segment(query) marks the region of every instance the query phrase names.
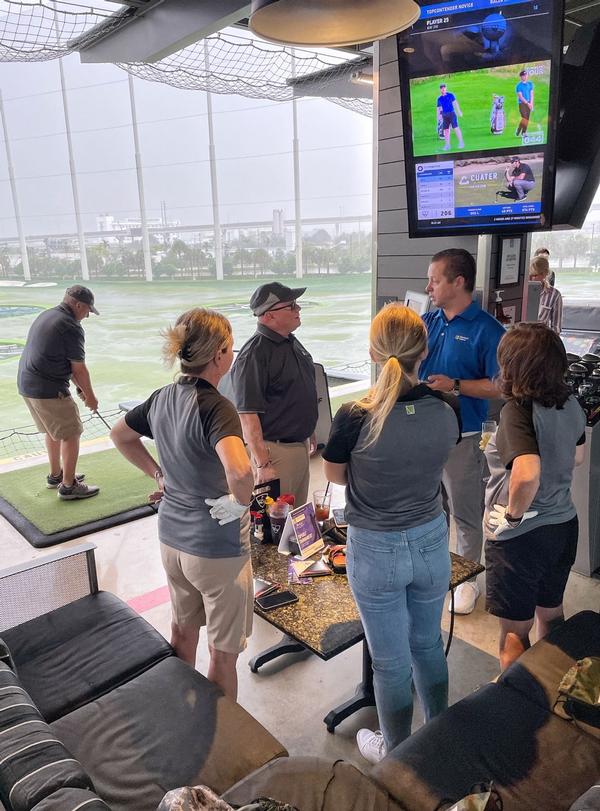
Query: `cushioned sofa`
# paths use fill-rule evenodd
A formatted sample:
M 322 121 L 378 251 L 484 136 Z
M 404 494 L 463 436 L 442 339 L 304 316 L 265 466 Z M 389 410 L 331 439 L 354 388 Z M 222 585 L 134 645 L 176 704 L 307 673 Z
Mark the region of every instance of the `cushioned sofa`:
M 108 807 L 116 811 L 154 811 L 167 790 L 183 785 L 206 784 L 220 793 L 273 758 L 288 754 L 282 745 L 236 703 L 224 696 L 212 683 L 176 657 L 171 647 L 156 630 L 114 595 L 97 590 L 92 544 L 85 544 L 0 573 L 0 634 L 7 652 L 0 663 L 0 801 L 10 811 L 68 811 L 85 806 L 86 811 Z
M 118 598 L 97 590 L 92 544 L 87 544 L 0 574 L 0 634 L 8 650 L 3 657 L 0 644 L 0 803 L 9 811 L 97 811 L 154 811 L 167 790 L 184 785 L 207 784 L 232 804 L 240 805 L 265 794 L 296 806 L 302 811 L 433 811 L 450 806 L 479 782 L 492 780 L 506 811 L 564 811 L 600 777 L 600 729 L 568 719 L 555 706 L 559 681 L 574 661 L 589 655 L 600 656 L 600 614 L 582 611 L 536 645 L 494 683 L 482 687 L 417 732 L 364 775 L 351 764 L 308 757 L 286 757 L 286 750 L 252 717 L 176 656 L 162 637 Z

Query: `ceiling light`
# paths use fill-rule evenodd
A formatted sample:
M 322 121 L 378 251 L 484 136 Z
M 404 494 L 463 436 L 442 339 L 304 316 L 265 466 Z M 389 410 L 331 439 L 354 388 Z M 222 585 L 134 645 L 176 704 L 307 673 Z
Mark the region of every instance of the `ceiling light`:
M 253 0 L 249 25 L 254 34 L 271 41 L 299 46 L 328 47 L 340 47 L 383 39 L 409 27 L 419 19 L 421 9 L 414 0 Z

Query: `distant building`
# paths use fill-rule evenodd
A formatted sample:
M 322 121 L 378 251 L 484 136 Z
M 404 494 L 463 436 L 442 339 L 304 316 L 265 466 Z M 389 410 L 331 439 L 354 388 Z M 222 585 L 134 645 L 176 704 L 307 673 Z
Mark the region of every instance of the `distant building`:
M 135 236 L 140 235 L 142 225 L 140 217 L 132 217 L 120 219 L 108 213 L 102 213 L 96 219 L 97 231 L 104 232 L 113 232 L 122 231 Z M 180 235 L 171 230 L 178 228 L 181 224 L 179 220 L 173 220 L 165 223 L 162 217 L 148 217 L 146 221 L 148 226 L 158 238 L 164 241 L 171 241 L 176 238 Z M 164 231 L 165 225 L 168 230 Z

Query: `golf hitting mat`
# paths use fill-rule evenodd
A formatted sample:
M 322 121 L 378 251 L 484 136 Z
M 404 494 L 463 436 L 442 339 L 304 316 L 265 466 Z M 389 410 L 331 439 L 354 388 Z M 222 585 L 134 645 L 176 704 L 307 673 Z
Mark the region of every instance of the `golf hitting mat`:
M 86 474 L 85 482 L 100 486 L 100 493 L 92 498 L 69 501 L 59 500 L 57 490 L 46 488 L 48 462 L 33 466 L 0 474 L 0 514 L 14 526 L 32 546 L 39 548 L 65 542 L 81 536 L 154 514 L 157 510 L 148 503 L 148 495 L 155 489 L 153 481 L 134 467 L 121 456 L 115 448 L 95 453 L 79 456 L 78 471 Z

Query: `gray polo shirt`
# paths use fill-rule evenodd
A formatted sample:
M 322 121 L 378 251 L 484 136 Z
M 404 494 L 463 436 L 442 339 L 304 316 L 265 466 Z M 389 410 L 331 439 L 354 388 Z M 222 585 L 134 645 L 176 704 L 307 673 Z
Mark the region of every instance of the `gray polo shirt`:
M 230 377 L 236 407 L 239 413 L 257 413 L 260 420 L 264 439 L 269 441 L 302 442 L 311 436 L 315 429 L 318 417 L 318 406 L 313 358 L 292 333 L 286 338 L 259 323 L 256 332 L 242 347 L 231 370 Z
M 41 313 L 32 324 L 28 333 L 26 345 L 20 358 L 17 379 L 18 392 L 23 396 L 39 399 L 52 399 L 69 394 L 69 382 L 72 370 L 71 361 L 81 362 L 85 361 L 84 330 L 67 305 L 61 304 Z
M 159 537 L 162 543 L 188 553 L 207 558 L 237 557 L 249 553 L 249 534 L 245 532 L 241 538 L 240 519 L 221 526 L 210 515 L 204 498 L 215 499 L 229 492 L 225 471 L 215 449 L 218 442 L 228 436 L 242 437 L 240 421 L 233 405 L 205 380 L 174 383 L 156 391 L 144 403 L 128 412 L 125 417 L 126 424 L 139 434 L 154 439 L 165 478 L 165 491 L 159 507 L 158 522 Z
M 571 488 L 576 446 L 585 443 L 585 415 L 575 397 L 570 396 L 563 408 L 545 407 L 536 402 L 526 402 L 508 401 L 501 411 L 498 430 L 485 449 L 490 475 L 486 488 L 484 526 L 486 537 L 500 540 L 515 537 L 544 525 L 564 523 L 575 517 L 576 511 L 571 496 Z M 495 527 L 489 526 L 488 515 L 494 504 L 507 505 L 512 464 L 518 456 L 530 454 L 540 456 L 541 472 L 539 488 L 529 509 L 539 513 L 515 529 L 507 530 L 498 537 L 493 535 Z
M 386 419 L 378 440 L 369 446 L 365 446 L 370 424 L 369 414 L 352 403 L 344 404 L 335 415 L 329 439 L 322 455 L 327 462 L 347 464 L 348 484 L 346 490 L 346 519 L 351 526 L 380 531 L 398 531 L 421 525 L 438 517 L 442 511 L 441 482 L 443 469 L 452 447 L 459 442 L 462 429 L 458 401 L 453 395 L 434 392 L 424 384 L 419 384 L 399 399 Z

